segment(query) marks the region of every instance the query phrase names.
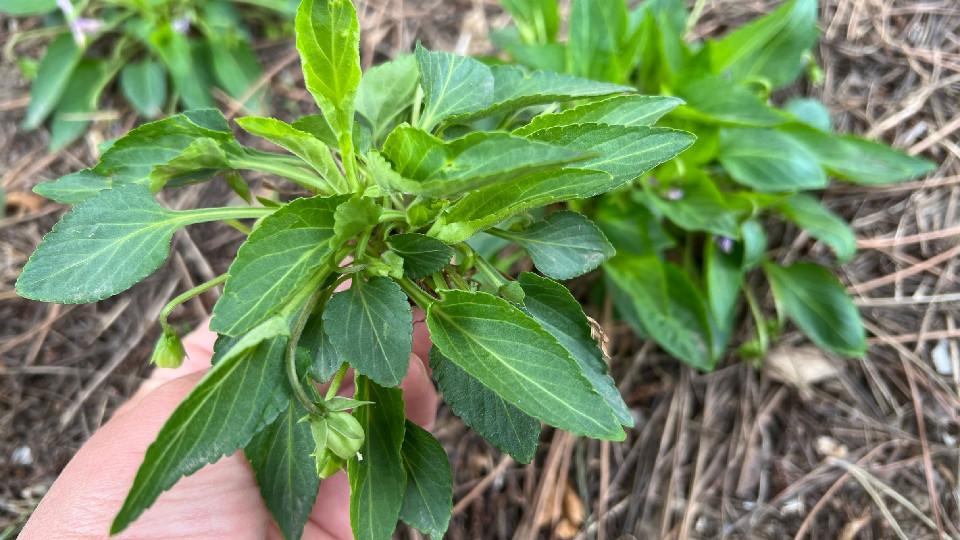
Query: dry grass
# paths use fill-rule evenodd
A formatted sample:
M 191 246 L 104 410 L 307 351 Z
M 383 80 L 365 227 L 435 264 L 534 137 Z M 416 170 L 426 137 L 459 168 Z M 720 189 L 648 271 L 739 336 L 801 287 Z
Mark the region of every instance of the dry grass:
M 609 445 L 548 431 L 535 464 L 524 467 L 503 458 L 444 410 L 437 429 L 455 465 L 457 510 L 449 538 L 848 538 L 960 538 L 960 418 L 960 365 L 957 258 L 960 253 L 960 159 L 958 105 L 960 91 L 960 9 L 955 0 L 826 0 L 822 9 L 824 85 L 796 89 L 820 97 L 830 106 L 840 130 L 868 134 L 943 163 L 939 171 L 923 181 L 889 188 L 837 187 L 825 194 L 830 206 L 854 222 L 863 250 L 842 272 L 864 313 L 871 336 L 870 354 L 862 361 L 827 358 L 809 350 L 798 333 L 785 336 L 782 348 L 763 370 L 733 360 L 706 376 L 682 367 L 648 344 L 635 343 L 624 328 L 607 323 L 614 354 L 613 370 L 639 421 L 625 443 Z M 161 273 L 119 298 L 89 306 L 49 306 L 16 299 L 11 284 L 30 251 L 61 210 L 29 195 L 31 185 L 92 162 L 95 143 L 123 132 L 133 120 L 95 126 L 85 141 L 53 156 L 44 154 L 45 135 L 15 132 L 25 104 L 26 85 L 6 59 L 0 67 L 0 178 L 11 203 L 0 223 L 0 499 L 0 539 L 15 529 L 75 450 L 134 389 L 148 369 L 145 364 L 156 331 L 151 316 L 174 288 L 182 289 L 224 270 L 238 239 L 225 229 L 200 228 L 178 237 L 174 257 Z M 421 40 L 438 48 L 474 52 L 487 50 L 484 33 L 505 20 L 490 0 L 369 0 L 364 9 L 364 61 L 367 65 Z M 291 115 L 309 106 L 288 43 L 264 43 L 259 52 L 276 71 L 263 81 L 274 90 L 277 114 Z M 776 1 L 712 0 L 694 32 L 712 35 L 763 11 Z M 785 229 L 781 258 L 809 257 L 829 261 L 829 253 L 806 237 Z M 167 202 L 178 206 L 223 201 L 225 191 L 209 188 L 175 193 Z M 189 304 L 177 317 L 186 326 L 202 318 L 215 298 L 207 297 Z M 5 42 L 17 23 L 0 17 L 0 42 Z M 612 320 L 602 306 L 591 309 L 600 321 Z

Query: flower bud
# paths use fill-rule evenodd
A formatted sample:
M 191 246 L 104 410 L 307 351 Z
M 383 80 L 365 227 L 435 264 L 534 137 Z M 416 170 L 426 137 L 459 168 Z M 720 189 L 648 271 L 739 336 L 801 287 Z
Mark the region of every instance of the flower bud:
M 178 335 L 171 328 L 166 327 L 157 342 L 150 361 L 160 368 L 177 368 L 182 364 L 186 353 Z
M 318 476 L 322 479 L 328 478 L 343 469 L 346 464 L 346 461 L 338 457 L 328 450 L 325 450 L 321 456 L 316 459 L 317 470 Z
M 362 426 L 351 414 L 344 412 L 332 412 L 327 417 L 326 447 L 335 455 L 345 460 L 351 458 L 359 451 L 363 444 L 365 436 Z

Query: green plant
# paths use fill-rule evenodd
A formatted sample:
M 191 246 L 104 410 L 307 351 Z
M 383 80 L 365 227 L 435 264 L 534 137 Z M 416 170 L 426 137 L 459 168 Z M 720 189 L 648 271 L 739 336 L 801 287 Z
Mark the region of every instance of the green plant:
M 322 112 L 290 123 L 253 115 L 236 120 L 242 129 L 286 149 L 290 154 L 258 151 L 238 144 L 222 114 L 210 109 L 190 111 L 138 127 L 109 146 L 96 166 L 36 187 L 37 193 L 74 206 L 42 241 L 19 277 L 16 290 L 24 297 L 58 303 L 92 302 L 120 293 L 155 271 L 167 257 L 172 235 L 183 226 L 221 220 L 248 234 L 227 274 L 179 295 L 162 311 L 154 361 L 160 366 L 177 366 L 184 351 L 167 317 L 178 305 L 223 283 L 210 325 L 219 335 L 212 369 L 173 414 L 148 452 L 112 532 L 121 531 L 179 478 L 242 448 L 257 473 L 265 501 L 286 537 L 297 538 L 313 504 L 319 480 L 346 466 L 351 486 L 351 518 L 357 539 L 389 539 L 399 518 L 438 538 L 446 528 L 451 508 L 451 476 L 442 446 L 427 432 L 405 420 L 398 384 L 406 373 L 412 340 L 412 303 L 424 310 L 434 345 L 430 360 L 434 376 L 450 407 L 487 440 L 525 463 L 533 458 L 542 422 L 585 436 L 620 441 L 633 420 L 616 389 L 587 318 L 572 295 L 550 277 L 566 279 L 591 271 L 614 253 L 598 227 L 577 212 L 557 212 L 538 219 L 540 207 L 596 195 L 621 187 L 689 147 L 695 138 L 683 131 L 649 126 L 611 126 L 589 123 L 540 130 L 528 136 L 505 131 L 544 118 L 540 113 L 565 102 L 604 103 L 613 95 L 640 100 L 651 121 L 676 100 L 638 96 L 629 87 L 511 66 L 488 66 L 476 60 L 422 49 L 360 74 L 359 27 L 353 4 L 345 0 L 303 0 L 295 24 L 305 83 Z M 173 211 L 154 200 L 160 189 L 222 178 L 250 205 Z M 511 280 L 466 242 L 483 230 L 527 248 L 543 276 L 526 272 Z M 310 193 L 287 202 L 253 197 L 238 170 L 262 171 L 287 179 Z M 358 374 L 354 399 L 335 397 L 348 366 Z M 314 383 L 328 381 L 331 388 L 321 398 Z M 335 292 L 349 278 L 351 288 Z
M 5 46 L 6 57 L 11 56 L 14 47 L 23 41 L 44 40 L 48 42 L 45 54 L 36 66 L 29 61 L 20 63 L 32 77 L 31 97 L 22 126 L 27 131 L 38 128 L 50 117 L 50 150 L 62 148 L 82 135 L 96 114 L 102 92 L 115 82 L 128 103 L 144 118 L 154 118 L 172 109 L 177 101 L 186 109 L 215 107 L 213 88 L 219 88 L 234 99 L 243 100 L 243 106 L 250 112 L 260 112 L 264 91 L 250 91 L 263 70 L 250 44 L 250 33 L 244 20 L 269 20 L 268 13 L 292 15 L 295 4 L 288 0 L 177 0 L 85 0 L 74 2 L 67 0 L 0 0 L 0 13 L 15 15 L 44 15 L 44 27 L 15 34 Z
M 705 4 L 700 0 L 689 14 L 683 0 L 647 0 L 631 11 L 624 0 L 572 0 L 567 42 L 559 42 L 560 18 L 556 0 L 502 0 L 502 4 L 513 16 L 515 25 L 494 34 L 494 41 L 518 63 L 633 86 L 647 92 L 674 96 L 677 108 L 660 123 L 696 134 L 697 143 L 677 159 L 662 165 L 627 189 L 572 206 L 595 219 L 619 253 L 604 265 L 607 286 L 618 311 L 639 335 L 649 337 L 674 356 L 700 369 L 710 369 L 727 352 L 743 298 L 755 322 L 756 336 L 738 348 L 743 357 L 762 357 L 786 318 L 791 320 L 819 346 L 842 355 L 861 356 L 866 350 L 865 333 L 857 310 L 839 281 L 826 268 L 807 262 L 781 266 L 767 244 L 766 225 L 773 218 L 791 223 L 833 250 L 840 263 L 852 259 L 856 249 L 855 236 L 843 219 L 826 208 L 810 192 L 826 188 L 829 175 L 846 182 L 871 185 L 890 183 L 923 175 L 935 169 L 933 164 L 863 139 L 833 133 L 829 111 L 815 99 L 794 98 L 777 108 L 770 94 L 793 83 L 806 70 L 815 83 L 820 75 L 811 51 L 818 38 L 816 0 L 789 0 L 772 12 L 718 38 L 688 43 L 684 38 Z M 543 128 L 590 122 L 626 127 L 650 120 L 636 113 L 637 97 L 616 96 L 602 102 L 578 103 L 554 114 L 541 116 L 519 131 L 527 136 Z M 772 289 L 779 317 L 768 321 L 756 296 L 755 269 L 761 269 Z

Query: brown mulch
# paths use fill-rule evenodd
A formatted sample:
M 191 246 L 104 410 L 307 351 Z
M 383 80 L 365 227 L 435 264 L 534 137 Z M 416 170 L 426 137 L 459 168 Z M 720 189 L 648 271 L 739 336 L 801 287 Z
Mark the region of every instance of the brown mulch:
M 711 375 L 688 370 L 647 344 L 636 343 L 600 306 L 591 310 L 611 337 L 613 371 L 639 422 L 623 444 L 605 444 L 547 430 L 535 464 L 523 467 L 498 454 L 444 410 L 437 429 L 454 465 L 456 511 L 449 538 L 844 538 L 937 538 L 940 533 L 960 540 L 960 354 L 958 257 L 960 250 L 960 7 L 955 0 L 826 0 L 821 3 L 823 85 L 796 89 L 826 101 L 840 130 L 869 135 L 943 163 L 937 173 L 917 182 L 884 188 L 837 186 L 825 193 L 830 206 L 853 222 L 863 249 L 841 272 L 862 309 L 873 346 L 863 361 L 826 357 L 790 331 L 762 368 L 731 359 Z M 85 140 L 54 156 L 45 154 L 45 132 L 18 133 L 28 88 L 11 59 L 0 59 L 0 181 L 7 192 L 7 210 L 0 218 L 0 540 L 11 537 L 76 449 L 136 387 L 150 368 L 145 364 L 157 332 L 154 315 L 174 290 L 182 290 L 225 270 L 238 240 L 226 227 L 199 227 L 177 237 L 173 257 L 162 271 L 120 297 L 89 306 L 52 306 L 17 299 L 12 285 L 26 258 L 63 209 L 30 195 L 32 185 L 94 162 L 96 143 L 121 134 L 134 121 L 119 101 L 104 103 L 124 120 L 113 124 L 97 123 Z M 488 51 L 485 32 L 505 22 L 492 0 L 368 0 L 364 5 L 364 61 L 367 65 L 421 40 L 433 47 L 461 52 Z M 289 43 L 268 41 L 257 50 L 276 71 L 268 81 L 279 117 L 310 109 Z M 712 0 L 694 32 L 714 35 L 779 3 L 765 0 Z M 830 262 L 828 252 L 795 231 L 784 229 L 783 260 L 805 257 Z M 223 203 L 228 192 L 213 185 L 169 194 L 167 202 L 177 207 Z M 177 321 L 187 327 L 202 319 L 216 299 L 209 295 L 179 311 Z M 0 43 L 31 22 L 0 18 Z M 19 45 L 17 54 L 37 56 L 34 44 Z

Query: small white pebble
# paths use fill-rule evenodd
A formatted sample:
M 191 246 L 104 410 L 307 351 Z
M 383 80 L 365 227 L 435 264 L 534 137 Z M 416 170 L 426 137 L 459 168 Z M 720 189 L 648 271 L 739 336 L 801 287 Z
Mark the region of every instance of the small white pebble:
M 942 375 L 952 375 L 953 371 L 952 361 L 950 356 L 948 340 L 940 340 L 932 351 L 931 355 L 934 366 L 938 373 Z
M 31 448 L 27 446 L 21 446 L 14 450 L 11 455 L 11 462 L 15 465 L 25 466 L 32 465 L 34 461 Z

